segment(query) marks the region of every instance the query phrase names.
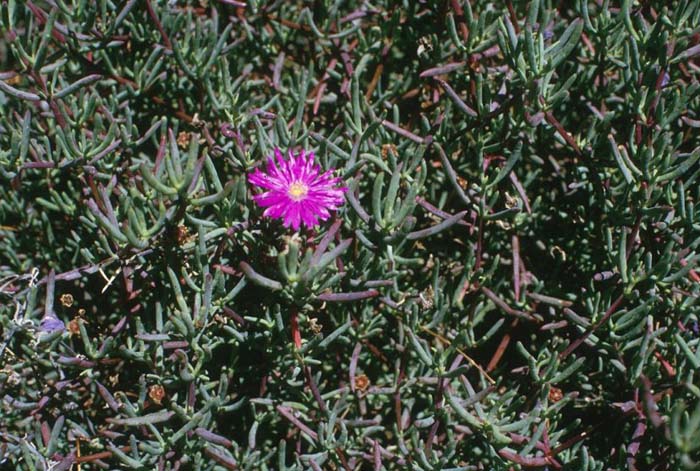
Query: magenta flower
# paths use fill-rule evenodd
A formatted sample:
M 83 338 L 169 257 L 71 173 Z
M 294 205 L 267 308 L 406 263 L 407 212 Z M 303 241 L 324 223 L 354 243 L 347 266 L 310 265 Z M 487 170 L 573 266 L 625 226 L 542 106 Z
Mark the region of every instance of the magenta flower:
M 344 200 L 343 194 L 348 189 L 340 185 L 341 179 L 332 176 L 332 170 L 322 173 L 319 165 L 315 164 L 313 152 L 302 151 L 295 157 L 289 150 L 288 161 L 284 159 L 280 150 L 275 148 L 276 163 L 272 157 L 268 158 L 266 172 L 256 169 L 248 178 L 250 183 L 267 191 L 252 197 L 261 207 L 265 207 L 264 216 L 283 219 L 284 226 L 298 230 L 301 224 L 311 228 L 319 224 L 319 219 L 325 222 L 330 216 L 330 211 L 337 210 Z

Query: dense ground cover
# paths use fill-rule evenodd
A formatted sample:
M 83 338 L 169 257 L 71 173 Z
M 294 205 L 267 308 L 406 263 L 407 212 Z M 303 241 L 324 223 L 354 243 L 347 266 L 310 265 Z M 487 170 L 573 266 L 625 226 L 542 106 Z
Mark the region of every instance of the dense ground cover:
M 200 470 L 337 470 L 694 469 L 700 459 L 699 296 L 700 177 L 700 5 L 695 1 L 314 1 L 2 0 L 0 20 L 0 468 L 16 470 L 121 469 Z M 300 151 L 313 152 L 323 178 L 313 173 Z M 267 160 L 277 149 L 283 154 L 277 171 Z

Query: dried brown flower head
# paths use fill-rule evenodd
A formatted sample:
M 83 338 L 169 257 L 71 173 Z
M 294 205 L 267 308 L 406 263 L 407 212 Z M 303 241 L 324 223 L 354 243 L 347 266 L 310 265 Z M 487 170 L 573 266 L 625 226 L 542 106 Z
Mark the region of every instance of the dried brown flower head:
M 187 227 L 183 225 L 179 225 L 176 230 L 175 237 L 179 245 L 182 245 L 186 243 L 189 237 L 189 231 Z
M 191 137 L 190 133 L 184 131 L 180 131 L 182 132 L 179 132 L 176 141 L 177 143 L 180 148 L 184 149 L 188 147 L 190 143 Z
M 74 304 L 74 300 L 73 296 L 69 293 L 65 293 L 61 295 L 60 300 L 61 304 L 65 307 L 70 307 Z
M 563 398 L 563 394 L 562 390 L 556 387 L 552 386 L 549 391 L 548 396 L 548 397 L 550 401 L 555 403 L 559 401 Z
M 165 395 L 165 390 L 163 386 L 159 384 L 156 384 L 149 387 L 148 396 L 155 404 L 160 405 Z
M 355 388 L 360 391 L 362 392 L 366 391 L 370 384 L 370 382 L 368 378 L 365 374 L 362 374 L 355 377 Z
M 310 319 L 309 320 L 309 327 L 314 334 L 318 335 L 322 330 L 322 324 L 319 324 L 317 318 L 312 318 Z
M 80 333 L 80 319 L 76 317 L 71 320 L 68 324 L 68 330 L 70 335 L 79 335 Z
M 381 154 L 383 159 L 385 159 L 388 157 L 388 153 L 391 152 L 394 156 L 398 156 L 398 151 L 396 145 L 392 144 L 383 144 L 381 148 Z

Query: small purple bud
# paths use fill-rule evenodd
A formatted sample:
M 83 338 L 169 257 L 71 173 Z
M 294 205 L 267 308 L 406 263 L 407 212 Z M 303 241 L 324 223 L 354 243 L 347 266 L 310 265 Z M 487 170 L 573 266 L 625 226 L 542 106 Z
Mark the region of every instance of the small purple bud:
M 44 332 L 53 332 L 59 330 L 64 330 L 65 326 L 64 322 L 54 316 L 45 316 L 42 320 L 40 325 L 40 329 Z
M 664 71 L 663 76 L 661 83 L 661 86 L 662 88 L 666 86 L 670 81 L 670 76 L 667 71 Z
M 543 36 L 545 40 L 548 40 L 552 38 L 554 34 L 553 35 L 553 30 L 548 28 L 549 29 L 545 29 L 543 33 Z
M 611 278 L 615 275 L 615 273 L 611 271 L 605 271 L 594 274 L 593 279 L 596 281 L 603 281 L 607 280 Z
M 700 333 L 700 329 L 698 323 L 698 321 L 693 321 L 692 328 L 692 329 L 696 336 Z

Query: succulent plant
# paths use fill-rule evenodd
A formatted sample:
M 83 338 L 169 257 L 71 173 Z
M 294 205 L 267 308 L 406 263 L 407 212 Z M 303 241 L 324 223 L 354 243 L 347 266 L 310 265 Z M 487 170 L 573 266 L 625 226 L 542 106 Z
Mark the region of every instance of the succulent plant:
M 700 468 L 699 308 L 700 184 L 700 4 L 696 1 L 401 0 L 288 2 L 276 0 L 3 0 L 0 4 L 0 469 L 66 471 L 71 469 L 214 470 L 671 470 Z

